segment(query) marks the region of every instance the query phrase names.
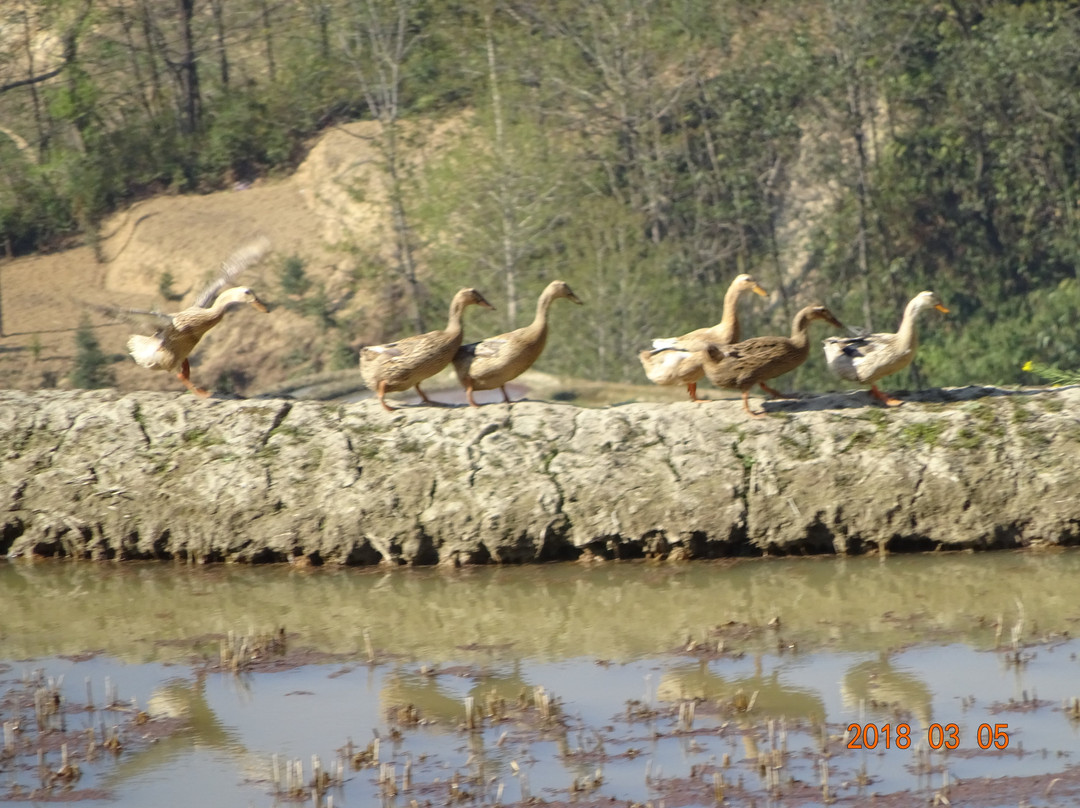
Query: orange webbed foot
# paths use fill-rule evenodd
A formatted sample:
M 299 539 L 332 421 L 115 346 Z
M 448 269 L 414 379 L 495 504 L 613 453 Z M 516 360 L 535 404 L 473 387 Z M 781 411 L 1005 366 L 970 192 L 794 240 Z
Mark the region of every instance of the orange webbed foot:
M 905 402 L 902 400 L 893 398 L 883 393 L 876 385 L 872 385 L 870 392 L 872 396 L 883 402 L 887 407 L 895 407 L 900 406 Z

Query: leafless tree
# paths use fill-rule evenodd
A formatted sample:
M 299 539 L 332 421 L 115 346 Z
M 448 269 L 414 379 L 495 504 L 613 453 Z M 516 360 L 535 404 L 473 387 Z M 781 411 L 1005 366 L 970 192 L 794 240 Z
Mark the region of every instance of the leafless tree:
M 401 106 L 402 71 L 407 55 L 423 36 L 412 16 L 417 0 L 352 0 L 350 22 L 344 45 L 346 55 L 353 67 L 360 88 L 371 114 L 379 124 L 380 132 L 377 142 L 392 217 L 396 272 L 406 285 L 410 299 L 411 317 L 418 333 L 425 330 L 420 304 L 420 288 L 415 257 L 415 239 L 406 204 L 406 174 L 405 151 L 402 143 Z

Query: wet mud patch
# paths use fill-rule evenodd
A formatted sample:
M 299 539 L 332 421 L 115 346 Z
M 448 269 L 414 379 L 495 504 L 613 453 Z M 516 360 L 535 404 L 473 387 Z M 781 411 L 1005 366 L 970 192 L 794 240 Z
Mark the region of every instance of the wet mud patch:
M 1 680 L 0 715 L 3 719 L 3 746 L 0 750 L 0 770 L 3 774 L 4 786 L 0 801 L 64 802 L 109 799 L 113 796 L 108 789 L 77 787 L 83 777 L 109 768 L 128 752 L 141 749 L 185 731 L 189 725 L 185 719 L 166 716 L 154 716 L 134 703 L 123 703 L 107 692 L 103 703 L 95 705 L 89 679 L 86 684 L 87 700 L 83 702 L 71 701 L 63 689 L 63 677 L 48 677 L 43 669 L 29 671 L 20 677 L 11 677 L 12 669 L 8 665 Z M 66 657 L 75 661 L 86 661 L 96 658 L 96 651 Z

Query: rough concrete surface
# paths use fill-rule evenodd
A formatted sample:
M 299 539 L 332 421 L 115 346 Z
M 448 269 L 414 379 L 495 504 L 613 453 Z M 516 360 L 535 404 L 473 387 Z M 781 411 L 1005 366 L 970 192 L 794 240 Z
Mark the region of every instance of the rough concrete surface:
M 600 409 L 530 401 L 479 407 L 409 407 L 387 414 L 373 402 L 338 404 L 280 399 L 197 399 L 187 394 L 102 391 L 0 391 L 0 551 L 12 556 L 350 564 L 510 563 L 573 558 L 675 558 L 1076 544 L 1080 529 L 1080 388 L 1008 389 L 974 387 L 920 392 L 901 408 L 883 409 L 860 392 L 765 403 L 769 418 L 747 418 L 738 400 L 668 404 L 634 403 Z

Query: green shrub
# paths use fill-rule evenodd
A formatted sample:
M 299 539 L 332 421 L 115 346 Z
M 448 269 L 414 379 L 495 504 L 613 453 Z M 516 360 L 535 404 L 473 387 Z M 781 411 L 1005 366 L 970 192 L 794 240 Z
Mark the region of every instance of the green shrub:
M 108 366 L 112 361 L 102 350 L 88 318 L 84 317 L 75 334 L 76 353 L 73 368 L 68 378 L 74 388 L 93 389 L 112 386 L 115 382 L 113 372 Z

